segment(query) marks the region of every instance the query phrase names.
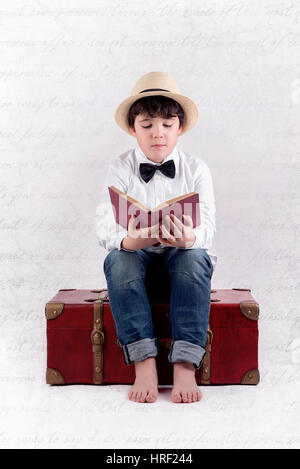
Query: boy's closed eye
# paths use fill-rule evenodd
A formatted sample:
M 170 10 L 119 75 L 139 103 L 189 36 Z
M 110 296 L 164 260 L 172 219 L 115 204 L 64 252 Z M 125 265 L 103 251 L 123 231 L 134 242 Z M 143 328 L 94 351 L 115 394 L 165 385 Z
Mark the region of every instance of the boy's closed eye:
M 146 128 L 150 128 L 151 126 L 151 124 L 147 126 L 141 126 L 146 129 Z M 164 124 L 165 127 L 172 127 L 173 124 L 170 125 Z

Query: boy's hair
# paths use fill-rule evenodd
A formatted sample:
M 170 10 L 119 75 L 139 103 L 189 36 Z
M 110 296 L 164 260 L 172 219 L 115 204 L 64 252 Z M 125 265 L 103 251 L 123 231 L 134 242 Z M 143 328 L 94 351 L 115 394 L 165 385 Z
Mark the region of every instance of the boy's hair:
M 177 115 L 180 123 L 178 128 L 182 127 L 185 120 L 185 114 L 180 104 L 176 101 L 170 98 L 163 96 L 148 96 L 139 99 L 133 103 L 128 112 L 128 122 L 130 127 L 134 129 L 134 125 L 136 116 L 140 114 L 145 114 L 151 117 L 161 117 L 165 119 L 173 117 Z

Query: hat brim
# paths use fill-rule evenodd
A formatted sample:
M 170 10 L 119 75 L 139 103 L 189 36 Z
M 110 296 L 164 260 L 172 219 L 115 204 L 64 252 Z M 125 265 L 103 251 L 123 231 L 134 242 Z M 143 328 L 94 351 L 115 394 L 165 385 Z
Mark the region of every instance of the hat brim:
M 122 101 L 117 108 L 114 116 L 115 120 L 119 127 L 130 135 L 132 135 L 130 132 L 128 122 L 128 113 L 130 108 L 135 101 L 144 97 L 149 96 L 165 96 L 172 99 L 176 101 L 180 104 L 184 111 L 186 119 L 183 125 L 181 135 L 191 129 L 197 122 L 199 113 L 197 105 L 191 99 L 184 95 L 170 92 L 162 92 L 153 91 L 149 92 L 146 92 L 140 95 L 131 96 Z

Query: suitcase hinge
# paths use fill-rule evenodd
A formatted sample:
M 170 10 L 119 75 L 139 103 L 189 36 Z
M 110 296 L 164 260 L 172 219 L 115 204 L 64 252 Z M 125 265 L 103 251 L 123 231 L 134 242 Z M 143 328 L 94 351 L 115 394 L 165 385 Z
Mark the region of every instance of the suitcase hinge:
M 107 302 L 109 301 L 108 290 L 109 289 L 97 289 L 95 290 L 90 290 L 92 294 L 93 293 L 100 293 L 98 300 L 101 300 Z
M 108 302 L 109 300 L 108 289 L 101 289 L 100 292 L 99 299 L 101 299 L 103 301 Z

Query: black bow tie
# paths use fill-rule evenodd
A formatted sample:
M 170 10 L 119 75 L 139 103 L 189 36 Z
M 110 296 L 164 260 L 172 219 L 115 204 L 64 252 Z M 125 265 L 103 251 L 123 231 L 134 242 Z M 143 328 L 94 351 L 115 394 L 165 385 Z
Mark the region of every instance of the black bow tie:
M 140 163 L 140 168 L 139 166 L 141 176 L 146 183 L 150 181 L 154 174 L 156 170 L 160 170 L 163 174 L 171 178 L 175 178 L 175 167 L 174 160 L 170 160 L 160 165 L 155 165 L 148 163 Z

